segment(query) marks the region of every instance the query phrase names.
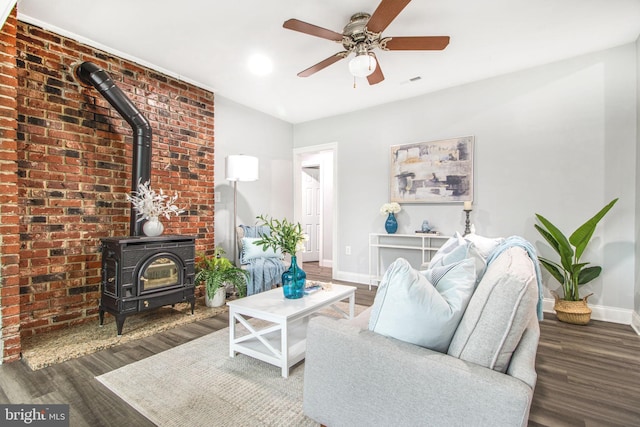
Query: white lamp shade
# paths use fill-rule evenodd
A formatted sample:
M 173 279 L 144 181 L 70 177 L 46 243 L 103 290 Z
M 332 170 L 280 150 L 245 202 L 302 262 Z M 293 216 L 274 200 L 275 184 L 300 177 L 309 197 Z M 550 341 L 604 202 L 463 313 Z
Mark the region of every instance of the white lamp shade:
M 226 179 L 230 181 L 256 181 L 259 177 L 259 163 L 257 157 L 244 155 L 230 155 L 225 158 L 226 170 Z
M 366 54 L 362 54 L 356 56 L 350 60 L 349 65 L 349 69 L 352 75 L 356 77 L 366 77 L 370 75 L 375 71 L 377 64 L 376 58 L 371 55 Z

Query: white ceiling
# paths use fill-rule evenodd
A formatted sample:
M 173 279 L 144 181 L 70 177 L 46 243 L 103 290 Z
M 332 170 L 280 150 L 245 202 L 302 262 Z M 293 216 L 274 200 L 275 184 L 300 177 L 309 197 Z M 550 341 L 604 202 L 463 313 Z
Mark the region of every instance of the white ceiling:
M 297 73 L 343 49 L 341 44 L 281 28 L 285 19 L 296 18 L 340 33 L 352 14 L 359 12 L 373 13 L 380 0 L 104 0 L 18 0 L 19 19 L 51 30 L 209 89 L 222 96 L 292 123 L 297 123 L 365 108 L 636 41 L 640 33 L 640 0 L 413 0 L 383 32 L 384 36 L 450 35 L 451 41 L 446 50 L 437 52 L 375 51 L 387 79 L 371 87 L 363 78 L 354 90 L 345 59 L 307 78 L 297 77 Z M 268 76 L 256 77 L 247 68 L 248 56 L 261 52 L 272 59 L 275 69 Z M 408 80 L 418 76 L 422 78 L 414 83 Z

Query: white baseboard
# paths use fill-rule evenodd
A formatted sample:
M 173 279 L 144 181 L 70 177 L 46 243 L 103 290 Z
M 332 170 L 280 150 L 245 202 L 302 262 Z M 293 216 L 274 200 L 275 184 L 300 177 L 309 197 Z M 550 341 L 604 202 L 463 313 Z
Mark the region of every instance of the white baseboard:
M 640 316 L 637 312 L 633 311 L 632 313 L 632 317 L 631 326 L 638 335 L 640 335 Z
M 589 306 L 592 310 L 591 319 L 596 320 L 605 321 L 615 323 L 630 325 L 633 327 L 632 319 L 632 315 L 635 315 L 637 321 L 636 333 L 640 328 L 640 316 L 632 310 L 613 307 L 589 304 Z M 545 298 L 543 302 L 543 311 L 553 313 L 554 311 L 553 307 L 555 303 L 555 300 L 550 298 Z
M 591 319 L 596 320 L 629 325 L 633 328 L 638 335 L 640 335 L 640 315 L 632 310 L 613 307 L 589 304 L 592 311 Z M 369 285 L 369 275 L 365 274 L 360 274 L 338 271 L 334 278 L 337 280 L 341 280 L 360 284 Z M 554 299 L 548 298 L 543 299 L 543 312 L 554 313 L 553 307 L 555 303 Z
M 369 274 L 360 274 L 340 271 L 336 271 L 334 277 L 335 275 L 334 279 L 339 280 L 355 283 L 369 285 Z
M 320 267 L 331 268 L 333 267 L 333 263 L 331 259 L 327 260 L 326 259 L 324 260 L 320 260 L 319 265 Z

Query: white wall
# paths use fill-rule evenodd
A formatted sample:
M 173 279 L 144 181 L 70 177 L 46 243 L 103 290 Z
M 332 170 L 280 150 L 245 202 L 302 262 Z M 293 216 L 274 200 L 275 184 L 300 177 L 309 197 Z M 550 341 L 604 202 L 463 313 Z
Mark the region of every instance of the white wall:
M 533 242 L 544 255 L 551 255 L 533 227 L 535 213 L 542 213 L 564 230 L 571 232 L 616 196 L 621 199 L 598 228 L 584 259 L 604 268 L 602 276 L 586 286 L 582 293 L 595 292 L 589 303 L 632 310 L 635 276 L 635 241 L 636 179 L 636 115 L 637 91 L 636 44 L 631 44 L 605 51 L 350 114 L 294 125 L 294 144 L 296 148 L 338 141 L 340 148 L 337 165 L 339 178 L 337 227 L 339 278 L 368 280 L 368 233 L 385 231 L 379 209 L 389 196 L 389 146 L 469 135 L 475 135 L 475 191 L 472 218 L 478 233 L 491 236 L 521 235 Z M 461 204 L 439 205 L 405 205 L 399 216 L 399 233 L 413 233 L 425 218 L 447 235 L 465 229 Z M 352 256 L 344 255 L 346 245 L 352 246 Z M 559 286 L 545 275 L 547 286 Z
M 216 94 L 215 101 L 215 192 L 220 194 L 220 201 L 215 204 L 215 241 L 217 246 L 222 246 L 230 256 L 233 251 L 233 193 L 233 184 L 225 179 L 225 156 L 232 154 L 244 154 L 259 157 L 259 180 L 254 182 L 238 182 L 237 223 L 254 225 L 259 214 L 266 214 L 280 218 L 284 217 L 293 218 L 292 147 L 293 128 L 291 124 L 233 102 Z
M 636 99 L 636 183 L 635 187 L 636 191 L 636 213 L 640 213 L 640 37 L 636 42 L 636 85 L 637 83 Z M 640 263 L 636 256 L 634 304 L 634 316 L 632 324 L 640 335 Z M 640 215 L 636 214 L 635 234 L 636 244 L 636 254 L 640 254 Z

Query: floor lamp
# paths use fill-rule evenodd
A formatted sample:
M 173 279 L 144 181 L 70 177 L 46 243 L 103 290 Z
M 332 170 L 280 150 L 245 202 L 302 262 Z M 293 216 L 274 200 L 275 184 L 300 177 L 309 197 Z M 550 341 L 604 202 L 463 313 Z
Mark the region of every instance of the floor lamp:
M 235 265 L 238 254 L 237 253 L 237 238 L 236 234 L 237 222 L 237 181 L 254 181 L 258 180 L 259 174 L 259 165 L 258 158 L 256 157 L 244 155 L 228 155 L 225 160 L 226 172 L 226 179 L 233 182 L 234 196 L 234 207 L 233 230 L 232 236 L 233 240 L 234 260 Z

